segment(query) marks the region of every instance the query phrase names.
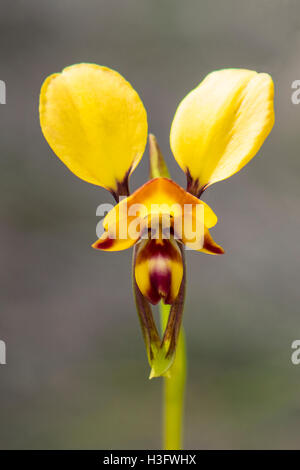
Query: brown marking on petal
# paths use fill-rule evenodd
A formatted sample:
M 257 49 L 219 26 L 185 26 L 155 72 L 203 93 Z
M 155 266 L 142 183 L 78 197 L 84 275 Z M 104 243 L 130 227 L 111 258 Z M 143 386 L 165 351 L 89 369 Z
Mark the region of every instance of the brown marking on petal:
M 151 289 L 148 290 L 149 299 L 152 303 L 157 304 L 160 299 L 163 298 L 167 304 L 171 304 L 171 285 L 172 275 L 169 269 L 164 272 L 160 272 L 157 270 L 150 272 L 150 279 Z
M 110 191 L 118 204 L 119 201 L 120 196 L 129 196 L 130 192 L 129 191 L 129 177 L 131 170 L 131 166 L 125 175 L 124 179 L 121 182 L 117 181 L 116 182 L 116 189 L 110 189 Z
M 93 244 L 92 247 L 96 249 L 106 250 L 111 248 L 112 247 L 114 243 L 114 239 L 109 238 L 108 234 L 106 239 L 100 239 Z
M 187 167 L 185 171 L 186 173 L 187 183 L 187 187 L 186 191 L 198 198 L 200 198 L 202 194 L 208 186 L 209 184 L 202 186 L 201 185 L 198 178 L 197 179 L 193 179 L 188 168 Z
M 151 287 L 147 292 L 146 297 L 147 295 L 147 300 L 153 305 L 157 305 L 161 298 L 161 297 L 154 288 L 153 289 L 151 285 Z
M 207 250 L 208 251 L 212 254 L 220 255 L 225 253 L 225 250 L 219 245 L 214 241 L 210 234 L 208 230 L 206 230 L 204 238 L 203 249 Z
M 177 251 L 169 240 L 165 239 L 161 240 L 157 239 L 150 239 L 144 249 L 140 251 L 138 258 L 138 262 L 143 262 L 149 259 L 154 257 L 161 256 L 162 258 L 169 259 L 173 261 L 181 262 L 181 257 L 180 252 Z
M 224 249 L 221 246 L 211 245 L 204 244 L 204 248 L 215 254 L 219 254 L 220 255 L 225 253 Z

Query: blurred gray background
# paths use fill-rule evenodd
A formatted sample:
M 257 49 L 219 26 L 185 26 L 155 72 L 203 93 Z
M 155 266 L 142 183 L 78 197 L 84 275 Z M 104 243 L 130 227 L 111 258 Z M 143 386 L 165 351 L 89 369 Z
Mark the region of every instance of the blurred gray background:
M 40 87 L 46 76 L 71 64 L 84 61 L 97 63 L 116 69 L 129 80 L 139 93 L 147 109 L 150 129 L 157 137 L 175 179 L 184 185 L 184 176 L 172 157 L 169 147 L 169 130 L 178 102 L 212 70 L 228 67 L 243 67 L 271 73 L 275 83 L 276 124 L 269 138 L 257 156 L 242 172 L 210 188 L 204 196 L 220 219 L 212 235 L 226 250 L 226 256 L 216 257 L 188 252 L 188 287 L 184 321 L 187 337 L 189 363 L 185 426 L 185 448 L 281 449 L 300 448 L 300 368 L 291 363 L 291 342 L 300 338 L 299 239 L 300 160 L 299 143 L 300 106 L 291 104 L 291 82 L 300 78 L 300 3 L 292 0 L 188 0 L 68 0 L 43 1 L 39 0 L 3 0 L 1 4 L 0 27 L 0 78 L 7 84 L 7 105 L 0 105 L 1 199 L 1 284 L 0 338 L 7 343 L 7 366 L 0 366 L 0 448 L 99 449 L 159 448 L 160 444 L 161 380 L 148 380 L 149 369 L 132 296 L 130 274 L 131 252 L 103 253 L 92 250 L 97 220 L 95 213 L 98 204 L 112 201 L 109 193 L 75 178 L 51 151 L 40 131 L 38 117 L 38 98 Z M 131 180 L 132 190 L 144 182 L 148 174 L 147 152 Z

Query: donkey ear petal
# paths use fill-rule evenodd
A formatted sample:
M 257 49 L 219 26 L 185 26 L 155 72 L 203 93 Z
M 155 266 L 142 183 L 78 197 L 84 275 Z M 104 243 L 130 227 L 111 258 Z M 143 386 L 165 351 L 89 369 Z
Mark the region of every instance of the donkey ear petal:
M 175 158 L 180 166 L 187 174 L 189 178 L 190 185 L 194 190 L 194 194 L 199 193 L 213 183 L 226 179 L 244 167 L 256 154 L 274 125 L 273 93 L 274 89 L 272 78 L 267 74 L 243 69 L 226 69 L 210 73 L 199 86 L 189 93 L 179 105 L 175 114 L 171 129 L 170 138 L 171 147 Z
M 69 169 L 79 177 L 87 182 L 102 186 L 112 192 L 117 193 L 121 185 L 126 186 L 125 180 L 138 164 L 143 155 L 147 139 L 147 115 L 140 97 L 128 82 L 117 72 L 108 68 L 92 64 L 82 63 L 65 68 L 61 73 L 52 75 L 46 79 L 42 87 L 40 97 L 40 120 L 42 131 L 51 148 Z

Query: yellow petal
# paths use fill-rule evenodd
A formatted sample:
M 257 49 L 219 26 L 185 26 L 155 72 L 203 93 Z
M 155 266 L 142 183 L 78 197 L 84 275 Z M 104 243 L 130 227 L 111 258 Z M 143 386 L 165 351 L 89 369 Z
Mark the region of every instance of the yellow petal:
M 172 124 L 170 138 L 171 147 L 175 158 L 180 166 L 189 176 L 191 186 L 194 194 L 199 193 L 206 187 L 211 184 L 229 177 L 246 165 L 256 154 L 271 130 L 274 122 L 273 97 L 273 81 L 268 74 L 242 69 L 225 69 L 209 74 L 200 85 L 188 94 L 179 105 Z
M 137 239 L 131 239 L 129 238 L 123 239 L 119 237 L 115 237 L 111 238 L 108 232 L 104 232 L 101 238 L 99 239 L 94 243 L 92 245 L 93 248 L 105 251 L 121 251 L 130 248 L 136 243 Z
M 82 63 L 65 68 L 61 73 L 49 76 L 45 81 L 42 87 L 40 97 L 40 122 L 43 133 L 51 148 L 73 173 L 87 182 L 102 186 L 116 193 L 118 188 L 137 165 L 142 157 L 145 148 L 147 137 L 147 118 L 145 109 L 137 93 L 127 81 L 117 72 L 102 66 Z
M 178 294 L 183 275 L 183 267 L 181 253 L 176 241 L 174 239 L 166 240 L 156 240 L 143 240 L 138 247 L 137 255 L 135 265 L 135 278 L 138 286 L 144 297 L 148 299 L 153 304 L 157 304 L 162 298 L 166 304 L 172 304 L 175 300 Z

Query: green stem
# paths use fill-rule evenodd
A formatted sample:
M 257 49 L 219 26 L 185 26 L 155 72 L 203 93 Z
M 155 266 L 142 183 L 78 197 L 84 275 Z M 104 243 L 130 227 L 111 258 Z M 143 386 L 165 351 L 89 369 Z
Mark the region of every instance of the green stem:
M 170 377 L 164 377 L 163 403 L 163 425 L 164 447 L 165 450 L 180 450 L 182 447 L 182 438 L 183 432 L 182 430 L 183 420 L 184 395 L 186 376 L 186 360 L 185 343 L 183 327 L 181 329 L 176 350 L 176 356 L 173 364 L 170 369 Z M 160 302 L 160 311 L 162 332 L 164 331 L 168 320 L 170 310 L 170 306 Z

